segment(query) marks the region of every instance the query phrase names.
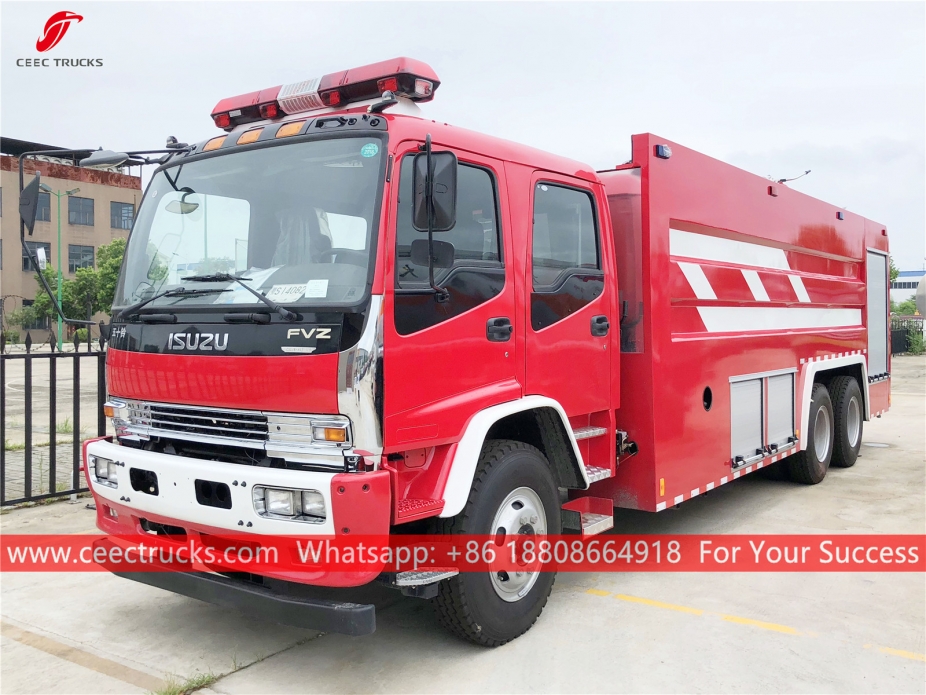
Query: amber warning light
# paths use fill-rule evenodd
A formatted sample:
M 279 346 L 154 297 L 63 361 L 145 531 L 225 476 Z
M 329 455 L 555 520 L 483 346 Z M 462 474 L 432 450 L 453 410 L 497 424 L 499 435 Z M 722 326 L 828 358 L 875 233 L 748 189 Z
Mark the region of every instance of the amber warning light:
M 231 130 L 237 125 L 320 109 L 343 106 L 380 97 L 386 90 L 416 102 L 431 101 L 440 82 L 432 68 L 423 62 L 403 57 L 300 81 L 224 99 L 217 104 L 211 115 L 216 125 L 224 130 Z

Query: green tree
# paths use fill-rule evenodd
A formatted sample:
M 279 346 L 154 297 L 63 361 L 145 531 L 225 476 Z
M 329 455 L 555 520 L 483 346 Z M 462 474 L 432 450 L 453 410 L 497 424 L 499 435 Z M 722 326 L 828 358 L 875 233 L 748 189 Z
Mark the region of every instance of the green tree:
M 889 260 L 889 278 L 891 283 L 895 282 L 899 275 L 899 270 L 894 263 L 892 256 Z
M 116 288 L 126 246 L 126 240 L 122 238 L 117 238 L 107 245 L 100 246 L 97 251 L 98 296 L 97 300 L 101 310 L 109 313 L 114 302 Z

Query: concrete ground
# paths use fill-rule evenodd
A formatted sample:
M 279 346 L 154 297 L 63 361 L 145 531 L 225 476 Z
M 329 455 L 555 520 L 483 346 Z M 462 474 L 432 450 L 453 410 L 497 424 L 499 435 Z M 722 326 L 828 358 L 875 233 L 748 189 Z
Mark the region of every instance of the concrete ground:
M 4 693 L 130 693 L 164 690 L 169 682 L 212 681 L 202 693 L 427 692 L 922 692 L 926 690 L 926 585 L 923 574 L 900 573 L 660 574 L 560 574 L 545 612 L 529 633 L 505 646 L 491 651 L 462 642 L 441 630 L 426 603 L 380 590 L 376 633 L 360 639 L 281 627 L 105 574 L 3 574 L 0 590 L 0 691 Z M 926 358 L 898 357 L 893 362 L 893 407 L 883 418 L 866 424 L 862 457 L 852 469 L 832 469 L 823 484 L 811 487 L 748 476 L 660 514 L 617 511 L 615 533 L 924 533 L 926 518 L 924 451 L 926 408 Z M 0 518 L 3 533 L 91 531 L 95 519 L 83 500 L 14 511 Z

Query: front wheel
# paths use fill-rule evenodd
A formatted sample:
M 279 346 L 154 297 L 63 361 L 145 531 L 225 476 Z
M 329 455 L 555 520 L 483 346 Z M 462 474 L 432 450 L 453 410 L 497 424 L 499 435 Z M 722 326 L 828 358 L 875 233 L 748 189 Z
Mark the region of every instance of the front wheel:
M 441 533 L 496 536 L 499 544 L 506 535 L 538 536 L 561 533 L 561 517 L 558 491 L 548 461 L 538 449 L 521 442 L 506 440 L 491 440 L 484 446 L 467 503 L 462 512 L 452 519 L 442 520 Z M 463 573 L 440 583 L 438 596 L 433 601 L 439 621 L 458 636 L 484 646 L 500 646 L 529 630 L 541 613 L 551 592 L 555 577 L 554 572 L 520 572 L 477 572 Z

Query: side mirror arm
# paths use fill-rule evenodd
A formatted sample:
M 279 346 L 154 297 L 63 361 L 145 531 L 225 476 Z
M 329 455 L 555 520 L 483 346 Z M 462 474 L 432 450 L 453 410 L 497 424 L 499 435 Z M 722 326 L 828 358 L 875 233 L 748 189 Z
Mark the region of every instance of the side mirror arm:
M 427 230 L 428 238 L 428 272 L 429 286 L 434 291 L 435 301 L 440 303 L 448 301 L 450 296 L 446 289 L 436 284 L 434 278 L 433 224 L 433 168 L 431 156 L 432 151 L 431 140 L 431 135 L 427 134 L 424 149 L 427 159 L 427 174 L 425 184 L 425 191 L 428 226 Z
M 45 278 L 35 255 L 26 240 L 26 222 L 20 215 L 20 235 L 22 247 L 37 273 L 40 283 L 49 297 L 57 315 L 61 317 L 63 322 L 72 325 L 88 326 L 94 325 L 92 321 L 70 319 L 65 316 Z M 24 158 L 28 156 L 41 155 L 61 156 L 63 154 L 79 154 L 80 151 L 54 150 L 48 151 L 25 152 L 19 156 L 19 191 L 21 196 L 24 189 Z

